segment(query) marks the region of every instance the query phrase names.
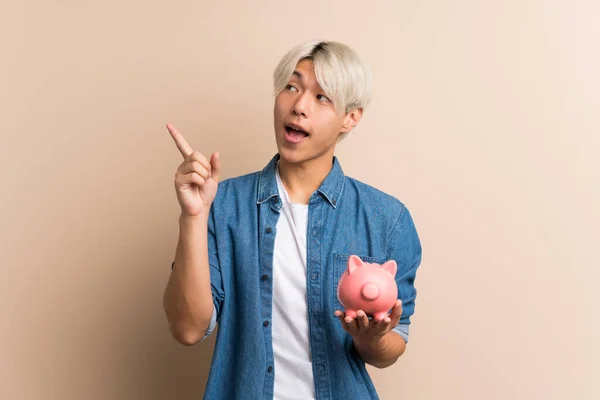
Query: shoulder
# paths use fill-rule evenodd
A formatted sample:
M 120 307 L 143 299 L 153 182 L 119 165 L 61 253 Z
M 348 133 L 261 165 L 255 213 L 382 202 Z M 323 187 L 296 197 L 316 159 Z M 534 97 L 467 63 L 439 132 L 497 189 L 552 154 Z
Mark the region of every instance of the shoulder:
M 346 212 L 355 217 L 360 219 L 364 219 L 367 227 L 373 232 L 379 232 L 380 243 L 386 243 L 386 248 L 392 243 L 397 243 L 398 240 L 403 241 L 406 233 L 412 231 L 412 220 L 409 212 L 403 201 L 395 196 L 373 186 L 350 177 L 346 176 L 344 181 L 343 194 Z
M 405 210 L 406 206 L 400 199 L 373 186 L 346 175 L 343 191 L 347 191 L 347 195 L 354 197 L 359 201 L 361 205 L 374 209 L 387 211 L 388 215 L 400 215 Z

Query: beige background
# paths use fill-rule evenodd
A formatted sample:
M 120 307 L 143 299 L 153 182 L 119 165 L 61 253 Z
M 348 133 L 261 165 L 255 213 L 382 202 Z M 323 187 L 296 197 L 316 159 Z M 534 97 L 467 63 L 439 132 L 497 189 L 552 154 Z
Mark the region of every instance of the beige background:
M 283 53 L 296 44 L 314 38 L 341 40 L 353 46 L 372 68 L 376 84 L 374 102 L 358 129 L 336 149 L 346 173 L 397 196 L 411 209 L 423 243 L 424 257 L 417 281 L 419 296 L 407 353 L 391 369 L 371 371 L 382 399 L 600 399 L 598 324 L 600 149 L 600 4 L 596 1 L 356 1 L 250 2 L 166 1 L 3 0 L 0 7 L 1 79 L 0 209 L 0 399 L 201 399 L 214 339 L 188 349 L 171 339 L 160 303 L 177 240 L 179 210 L 172 181 L 180 157 L 164 125 L 172 121 L 195 147 L 207 153 L 219 150 L 226 178 L 261 169 L 276 151 L 272 130 L 271 71 Z

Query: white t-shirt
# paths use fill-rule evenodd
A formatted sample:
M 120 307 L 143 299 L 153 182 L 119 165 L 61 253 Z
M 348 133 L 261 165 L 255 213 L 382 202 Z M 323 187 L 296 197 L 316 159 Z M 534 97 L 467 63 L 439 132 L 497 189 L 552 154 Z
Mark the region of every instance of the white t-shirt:
M 315 399 L 308 324 L 306 286 L 306 245 L 308 205 L 291 203 L 287 192 L 282 182 L 277 168 L 276 176 L 278 187 L 282 202 L 282 206 L 276 227 L 273 262 L 273 284 L 272 339 L 275 369 L 274 382 L 274 398 L 278 400 Z

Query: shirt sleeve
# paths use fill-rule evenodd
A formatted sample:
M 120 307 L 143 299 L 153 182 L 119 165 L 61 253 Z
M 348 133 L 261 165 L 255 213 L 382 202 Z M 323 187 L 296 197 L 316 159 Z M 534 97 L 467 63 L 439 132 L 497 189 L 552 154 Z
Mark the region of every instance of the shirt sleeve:
M 408 343 L 409 333 L 409 325 L 407 324 L 399 324 L 391 330 L 397 333 L 404 339 L 405 343 Z
M 201 340 L 202 341 L 208 337 L 213 332 L 216 327 L 217 323 L 217 313 L 216 308 L 217 307 L 213 306 L 213 313 L 208 328 L 205 333 L 205 334 Z
M 410 325 L 410 317 L 414 314 L 417 291 L 414 285 L 417 270 L 421 262 L 422 252 L 421 243 L 409 210 L 403 206 L 399 216 L 392 230 L 387 247 L 389 258 L 396 261 L 397 265 L 396 281 L 398 289 L 398 296 L 402 303 L 402 307 L 403 311 L 399 323 L 398 334 L 405 331 L 406 337 L 408 334 L 408 329 L 401 327 Z
M 221 264 L 218 252 L 217 238 L 215 224 L 215 219 L 213 207 L 212 205 L 211 207 L 208 220 L 208 251 L 210 270 L 211 287 L 214 309 L 213 317 L 218 321 L 220 316 L 222 306 L 225 298 L 225 294 L 221 272 Z

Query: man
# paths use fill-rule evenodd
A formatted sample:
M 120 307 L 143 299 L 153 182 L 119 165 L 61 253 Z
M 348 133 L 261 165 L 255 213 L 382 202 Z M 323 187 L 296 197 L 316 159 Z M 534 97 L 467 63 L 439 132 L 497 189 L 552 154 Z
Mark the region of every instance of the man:
M 383 368 L 391 365 L 404 353 L 416 293 L 414 279 L 421 260 L 421 245 L 409 211 L 399 200 L 357 180 L 345 176 L 334 153 L 336 144 L 358 124 L 370 98 L 371 86 L 369 73 L 353 50 L 338 42 L 308 42 L 292 49 L 281 60 L 274 73 L 274 130 L 278 152 L 262 171 L 219 182 L 221 168 L 218 152 L 208 159 L 190 147 L 180 133 L 171 125 L 167 126 L 184 159 L 175 176 L 175 188 L 182 211 L 179 219 L 180 235 L 170 278 L 164 294 L 164 306 L 171 331 L 176 340 L 188 346 L 199 342 L 219 326 L 205 399 L 377 399 L 377 395 L 364 363 Z M 356 318 L 346 315 L 337 296 L 337 285 L 351 254 L 367 262 L 397 261 L 398 299 L 387 318 L 379 323 L 359 310 Z

